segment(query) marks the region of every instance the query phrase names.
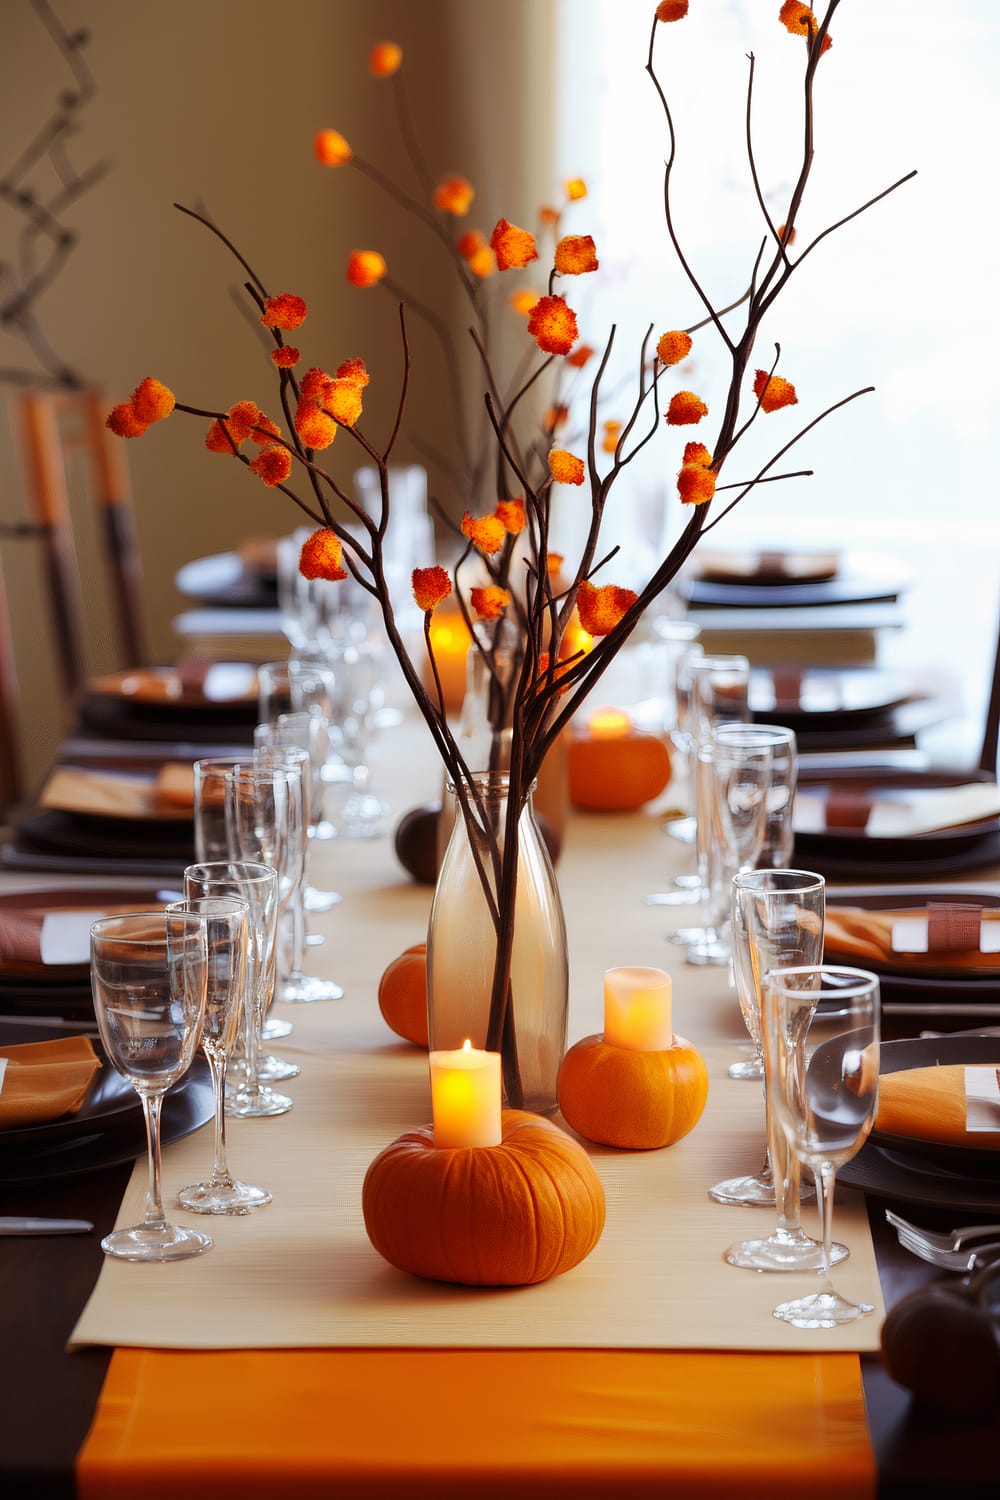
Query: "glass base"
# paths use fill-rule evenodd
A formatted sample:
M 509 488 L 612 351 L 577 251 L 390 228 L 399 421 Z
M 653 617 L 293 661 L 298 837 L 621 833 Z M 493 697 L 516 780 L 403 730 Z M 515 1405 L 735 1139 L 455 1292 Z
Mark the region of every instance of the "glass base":
M 259 1082 L 266 1083 L 288 1080 L 301 1074 L 300 1066 L 271 1054 L 263 1054 L 258 1057 L 257 1076 Z M 226 1081 L 234 1094 L 246 1085 L 246 1064 L 244 1059 L 238 1059 L 230 1065 Z
M 732 955 L 730 945 L 726 942 L 717 940 L 690 944 L 685 955 L 685 961 L 688 965 L 697 966 L 725 966 L 730 963 Z
M 731 1078 L 738 1079 L 748 1079 L 761 1080 L 764 1076 L 764 1069 L 762 1060 L 756 1057 L 732 1063 L 728 1068 L 728 1073 Z
M 271 1040 L 286 1037 L 292 1034 L 293 1030 L 292 1023 L 286 1020 L 269 1017 L 265 1021 L 261 1033 L 262 1040 Z
M 261 1087 L 253 1090 L 241 1089 L 227 1097 L 225 1109 L 227 1116 L 239 1118 L 268 1117 L 284 1114 L 293 1108 L 293 1100 L 288 1096 L 266 1087 Z
M 264 1189 L 232 1179 L 227 1183 L 206 1182 L 189 1186 L 179 1191 L 178 1200 L 180 1206 L 192 1212 L 208 1214 L 244 1215 L 271 1202 L 272 1194 Z
M 667 836 L 686 844 L 693 844 L 696 836 L 697 823 L 695 816 L 687 816 L 671 820 L 666 826 Z
M 733 1245 L 725 1252 L 724 1260 L 733 1266 L 757 1271 L 774 1272 L 823 1270 L 822 1245 L 804 1234 L 796 1238 L 774 1234 L 765 1239 L 743 1241 Z M 830 1265 L 837 1264 L 848 1257 L 850 1251 L 843 1245 L 835 1242 L 831 1247 Z
M 386 835 L 389 827 L 388 820 L 391 814 L 391 808 L 370 793 L 349 796 L 341 808 L 336 810 L 336 820 L 339 836 L 352 839 L 377 838 Z
M 308 885 L 304 893 L 304 902 L 305 910 L 309 912 L 326 912 L 341 902 L 342 897 L 339 892 L 331 890 L 322 890 Z
M 101 1240 L 101 1248 L 107 1255 L 132 1261 L 163 1262 L 192 1257 L 202 1253 L 213 1245 L 212 1239 L 202 1232 L 184 1228 L 164 1221 L 156 1225 L 140 1225 L 116 1230 Z
M 773 1316 L 799 1328 L 810 1329 L 836 1326 L 855 1321 L 874 1312 L 873 1305 L 862 1303 L 854 1304 L 833 1291 L 825 1291 L 779 1304 L 773 1311 Z
M 340 999 L 344 996 L 344 989 L 337 983 L 301 974 L 294 974 L 280 984 L 274 997 L 283 1003 L 297 1004 Z
M 748 1174 L 719 1182 L 709 1189 L 709 1197 L 716 1201 L 727 1205 L 776 1207 L 776 1201 L 773 1180 L 768 1180 L 756 1175 Z
M 704 894 L 700 885 L 697 881 L 697 877 L 693 877 L 695 881 L 694 886 L 668 891 L 653 893 L 643 897 L 644 904 L 651 906 L 666 906 L 681 905 L 688 906 L 699 905 L 703 899 Z

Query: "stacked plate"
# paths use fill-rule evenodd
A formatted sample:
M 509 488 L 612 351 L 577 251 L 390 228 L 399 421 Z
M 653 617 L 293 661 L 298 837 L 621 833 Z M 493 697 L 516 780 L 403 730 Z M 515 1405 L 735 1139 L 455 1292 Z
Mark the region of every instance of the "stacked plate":
M 146 1136 L 140 1099 L 134 1088 L 111 1067 L 98 1041 L 94 1043 L 102 1064 L 79 1111 L 56 1120 L 28 1126 L 0 1129 L 0 1186 L 31 1183 L 98 1170 L 142 1157 L 146 1151 Z M 183 1079 L 166 1095 L 162 1108 L 162 1144 L 167 1144 L 201 1127 L 213 1118 L 213 1094 L 207 1064 L 198 1057 Z M 0 1046 L 51 1038 L 53 1032 L 0 1024 Z
M 800 751 L 830 751 L 891 744 L 912 738 L 916 733 L 953 715 L 957 710 L 943 684 L 922 674 L 888 670 L 870 666 L 840 667 L 817 667 L 792 664 L 786 667 L 760 666 L 752 669 L 749 693 L 751 711 L 756 722 L 779 723 L 795 730 Z
M 119 739 L 185 741 L 226 738 L 250 743 L 258 715 L 256 667 L 245 662 L 215 662 L 188 668 L 169 666 L 132 670 L 91 679 L 81 709 L 82 724 L 90 730 Z
M 923 1133 L 908 1134 L 897 1125 L 892 1135 L 875 1129 L 858 1155 L 838 1170 L 838 1179 L 873 1196 L 930 1208 L 969 1213 L 1000 1212 L 1000 1150 L 976 1143 L 975 1133 L 969 1132 L 965 1139 L 931 1140 Z M 939 1066 L 1000 1064 L 1000 1035 L 969 1034 L 932 1038 L 916 1038 L 882 1043 L 880 1051 L 880 1076 Z M 994 1140 L 1000 1135 L 1000 1106 L 997 1106 L 998 1126 Z

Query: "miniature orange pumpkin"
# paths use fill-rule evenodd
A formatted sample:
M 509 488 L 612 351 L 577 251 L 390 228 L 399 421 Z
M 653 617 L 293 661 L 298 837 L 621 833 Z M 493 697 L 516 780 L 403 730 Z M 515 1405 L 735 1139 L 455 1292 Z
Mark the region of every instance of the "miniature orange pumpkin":
M 636 809 L 660 794 L 670 782 L 671 762 L 667 747 L 662 739 L 654 735 L 634 732 L 618 738 L 598 738 L 583 734 L 572 737 L 569 746 L 569 796 L 572 804 L 580 809 L 600 811 L 622 811 Z
M 641 1051 L 615 1046 L 599 1034 L 584 1038 L 567 1051 L 561 1065 L 557 1084 L 558 1104 L 567 1123 L 586 1139 L 624 1149 L 654 1149 L 675 1143 L 694 1128 L 703 1113 L 708 1093 L 708 1071 L 701 1056 L 685 1039 L 674 1036 L 672 1045 L 665 1050 Z
M 379 982 L 378 1002 L 381 1013 L 392 1030 L 409 1042 L 425 1048 L 429 1046 L 428 1025 L 426 967 L 426 943 L 418 943 L 408 948 L 387 966 Z
M 432 1124 L 407 1132 L 390 1145 L 370 1164 L 363 1183 L 362 1200 L 365 1225 L 374 1249 L 397 1268 L 425 1278 L 470 1285 L 523 1285 L 542 1281 L 571 1269 L 593 1250 L 606 1220 L 603 1188 L 586 1151 L 562 1129 L 544 1117 L 515 1109 L 502 1112 L 502 1143 L 497 1147 L 435 1148 Z

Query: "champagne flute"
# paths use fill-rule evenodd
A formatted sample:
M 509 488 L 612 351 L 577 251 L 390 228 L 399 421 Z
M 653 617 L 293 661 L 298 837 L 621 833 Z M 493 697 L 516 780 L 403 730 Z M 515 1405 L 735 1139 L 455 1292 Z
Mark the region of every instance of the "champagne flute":
M 274 988 L 277 899 L 277 876 L 274 868 L 256 861 L 226 860 L 194 863 L 183 872 L 187 900 L 203 897 L 236 897 L 247 903 L 248 931 L 247 970 L 242 1013 L 243 1035 L 243 1058 L 228 1069 L 229 1080 L 239 1079 L 238 1085 L 226 1093 L 226 1113 L 238 1117 L 270 1116 L 287 1112 L 292 1106 L 291 1098 L 268 1087 L 261 1079 L 259 1064 L 264 1017 Z
M 272 747 L 257 745 L 254 754 L 254 768 L 264 773 L 259 785 L 264 795 L 255 813 L 252 799 L 231 803 L 235 818 L 230 832 L 242 857 L 257 858 L 274 865 L 279 877 L 279 964 L 275 998 L 289 1004 L 342 999 L 344 991 L 338 983 L 307 974 L 303 968 L 305 948 L 305 918 L 303 896 L 310 810 L 309 781 L 312 771 L 309 752 L 296 744 L 280 743 Z M 272 769 L 292 772 L 286 795 L 277 800 L 267 792 L 266 773 Z M 290 939 L 287 950 L 281 938 L 286 924 Z
M 334 672 L 334 704 L 330 720 L 332 744 L 350 773 L 349 794 L 339 810 L 337 821 L 341 833 L 348 838 L 377 838 L 385 831 L 385 822 L 390 810 L 370 789 L 369 748 L 378 726 L 378 714 L 385 696 L 376 652 L 369 642 L 339 644 L 327 652 L 326 657 Z
M 819 1188 L 823 1233 L 821 1290 L 777 1304 L 773 1316 L 803 1329 L 834 1327 L 860 1319 L 874 1311 L 872 1303 L 854 1302 L 834 1290 L 830 1276 L 835 1169 L 853 1157 L 866 1140 L 874 1122 L 878 1096 L 880 1019 L 879 979 L 869 971 L 837 966 L 814 965 L 773 969 L 765 975 L 763 1013 L 764 1034 L 772 1108 L 792 1152 L 812 1170 Z M 824 1009 L 821 998 L 824 986 L 836 996 L 836 1008 Z
M 168 904 L 167 912 L 192 912 L 205 919 L 208 951 L 207 994 L 201 1044 L 211 1071 L 215 1109 L 213 1170 L 210 1178 L 185 1187 L 178 1193 L 178 1204 L 192 1212 L 243 1215 L 272 1201 L 268 1190 L 234 1179 L 227 1164 L 225 1117 L 227 1068 L 244 1012 L 248 954 L 249 902 L 234 895 L 203 895 L 196 892 L 183 901 Z M 190 886 L 185 873 L 185 890 Z
M 213 1245 L 209 1235 L 169 1223 L 164 1214 L 161 1193 L 160 1115 L 164 1093 L 187 1072 L 197 1047 L 205 1011 L 208 958 L 206 919 L 193 913 L 159 912 L 129 913 L 97 920 L 90 927 L 91 980 L 96 1018 L 102 1041 L 115 1070 L 135 1088 L 142 1102 L 147 1135 L 149 1178 L 143 1223 L 115 1230 L 100 1242 L 106 1254 L 127 1260 L 163 1262 L 196 1256 Z
M 686 962 L 697 965 L 729 965 L 732 956 L 728 933 L 731 880 L 736 873 L 754 868 L 763 845 L 772 763 L 771 745 L 746 736 L 747 726 L 740 723 L 724 723 L 713 726 L 708 739 L 698 747 L 697 763 L 702 805 L 700 821 L 709 825 L 699 832 L 699 842 L 707 848 L 705 926 L 700 936 L 689 942 Z
M 733 878 L 731 900 L 734 979 L 743 1019 L 763 1068 L 763 1044 L 761 1024 L 762 976 L 770 968 L 818 962 L 822 959 L 825 909 L 825 880 L 821 875 L 801 870 L 754 870 L 740 873 Z M 774 1206 L 778 1213 L 778 1226 L 771 1240 L 744 1242 L 735 1252 L 738 1264 L 754 1263 L 759 1256 L 769 1263 L 773 1256 L 792 1252 L 789 1243 L 803 1233 L 798 1226 L 798 1204 L 808 1191 L 801 1188 L 796 1158 L 789 1160 L 783 1139 L 768 1115 L 768 1138 L 763 1165 L 756 1174 L 746 1174 L 720 1181 L 709 1190 L 711 1198 L 723 1203 Z M 808 1241 L 808 1254 L 814 1256 L 816 1242 Z

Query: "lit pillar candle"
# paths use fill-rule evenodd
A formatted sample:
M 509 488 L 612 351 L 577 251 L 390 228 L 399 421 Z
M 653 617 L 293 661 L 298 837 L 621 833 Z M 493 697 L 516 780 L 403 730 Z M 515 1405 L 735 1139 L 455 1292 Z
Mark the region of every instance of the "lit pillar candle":
M 606 708 L 593 714 L 587 724 L 588 732 L 593 739 L 621 739 L 630 735 L 634 730 L 628 715 L 621 710 Z
M 456 713 L 461 710 L 467 682 L 467 659 L 471 638 L 463 617 L 457 610 L 451 612 L 440 610 L 435 612 L 430 625 L 430 642 L 447 712 Z M 430 662 L 425 661 L 422 674 L 424 683 L 435 702 L 438 695 Z
M 436 1147 L 488 1147 L 501 1145 L 501 1059 L 499 1053 L 473 1049 L 468 1039 L 460 1050 L 434 1050 L 429 1053 L 434 1137 Z
M 672 1043 L 672 983 L 670 975 L 660 969 L 641 967 L 624 967 L 606 970 L 604 984 L 604 1040 L 616 1046 L 638 1051 L 658 1051 L 670 1049 Z

